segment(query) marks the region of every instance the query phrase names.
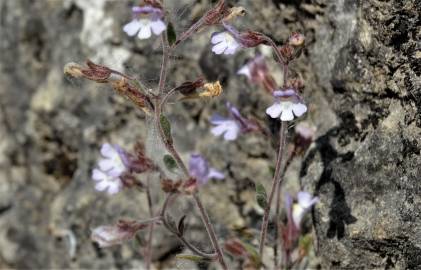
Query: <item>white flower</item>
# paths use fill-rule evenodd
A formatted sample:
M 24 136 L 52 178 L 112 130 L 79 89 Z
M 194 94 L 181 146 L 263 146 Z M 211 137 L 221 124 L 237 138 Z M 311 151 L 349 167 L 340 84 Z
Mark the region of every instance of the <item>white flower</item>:
M 142 18 L 140 19 L 135 19 L 130 22 L 123 27 L 123 31 L 127 33 L 129 36 L 133 36 L 137 34 L 139 39 L 147 39 L 151 37 L 152 33 L 156 35 L 160 35 L 162 32 L 166 30 L 166 26 L 164 22 L 160 19 Z
M 276 102 L 266 110 L 266 113 L 272 117 L 272 118 L 276 118 L 280 117 L 281 121 L 292 121 L 294 118 L 294 114 L 297 118 L 298 117 L 302 116 L 306 111 L 307 113 L 307 106 L 299 101 L 289 100 L 283 100 Z
M 214 46 L 213 45 L 212 51 L 216 54 L 224 54 L 228 55 L 233 54 L 237 51 L 237 49 L 241 47 L 240 43 L 232 36 L 232 34 L 227 31 L 223 31 L 225 32 L 215 33 L 212 35 L 211 42 Z
M 101 192 L 105 191 L 106 192 L 111 195 L 118 193 L 122 188 L 123 184 L 120 178 L 112 176 L 98 169 L 94 169 L 92 172 L 92 178 L 96 183 L 95 185 L 95 189 Z
M 216 136 L 219 136 L 224 135 L 224 139 L 228 141 L 231 141 L 236 140 L 241 130 L 241 128 L 237 121 L 228 118 L 224 118 L 218 115 L 214 115 L 211 120 L 210 122 L 216 126 L 211 129 L 211 133 Z
M 100 170 L 104 172 L 108 175 L 112 177 L 118 177 L 124 173 L 127 169 L 123 159 L 125 159 L 125 153 L 121 148 L 116 145 L 111 145 L 106 143 L 101 146 L 101 154 L 104 158 L 100 159 L 98 163 Z
M 301 221 L 305 213 L 315 204 L 319 201 L 318 197 L 312 197 L 312 195 L 306 192 L 300 191 L 297 195 L 297 203 L 293 204 L 292 209 L 292 219 L 296 227 L 299 228 L 300 226 Z

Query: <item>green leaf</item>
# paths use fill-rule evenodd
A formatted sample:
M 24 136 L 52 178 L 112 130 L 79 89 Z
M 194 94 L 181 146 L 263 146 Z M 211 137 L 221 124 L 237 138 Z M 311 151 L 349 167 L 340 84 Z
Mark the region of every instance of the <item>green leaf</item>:
M 182 259 L 187 260 L 198 263 L 201 262 L 209 261 L 209 259 L 204 257 L 195 255 L 187 254 L 179 254 L 175 256 L 178 259 Z
M 175 160 L 171 155 L 166 154 L 163 158 L 164 163 L 167 169 L 172 172 L 176 169 L 178 168 L 177 162 Z
M 256 200 L 259 206 L 264 209 L 265 208 L 267 207 L 267 195 L 265 189 L 263 185 L 259 183 L 257 183 L 256 185 L 255 183 L 256 193 Z
M 167 140 L 168 143 L 172 144 L 173 140 L 172 141 L 171 129 L 171 125 L 169 121 L 166 117 L 167 116 L 161 115 L 160 119 L 160 123 L 166 140 Z
M 169 45 L 173 45 L 176 42 L 177 38 L 176 33 L 174 27 L 172 23 L 169 23 L 167 29 L 167 34 Z

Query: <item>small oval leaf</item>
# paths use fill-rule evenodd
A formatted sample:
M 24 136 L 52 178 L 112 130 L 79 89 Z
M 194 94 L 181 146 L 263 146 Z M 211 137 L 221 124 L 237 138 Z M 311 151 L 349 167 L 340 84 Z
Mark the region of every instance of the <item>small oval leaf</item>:
M 168 41 L 169 45 L 172 45 L 176 42 L 177 38 L 177 37 L 174 27 L 172 23 L 169 23 L 167 29 L 167 33 Z
M 160 118 L 160 122 L 165 138 L 166 139 L 168 143 L 172 143 L 171 126 L 170 122 L 169 121 L 166 117 L 167 116 L 161 115 Z
M 166 154 L 165 156 L 164 154 L 163 160 L 165 165 L 168 170 L 172 172 L 176 169 L 178 168 L 177 162 L 175 160 L 171 155 Z
M 258 204 L 261 208 L 266 208 L 267 206 L 267 195 L 265 189 L 263 185 L 259 183 L 257 183 L 255 184 L 256 192 L 256 200 Z

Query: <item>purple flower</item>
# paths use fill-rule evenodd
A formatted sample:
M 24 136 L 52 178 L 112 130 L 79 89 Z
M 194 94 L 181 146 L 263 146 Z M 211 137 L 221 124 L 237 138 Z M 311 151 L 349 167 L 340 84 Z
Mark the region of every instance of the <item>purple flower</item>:
M 92 172 L 92 179 L 96 182 L 95 189 L 99 191 L 104 191 L 111 195 L 118 193 L 123 187 L 123 183 L 120 178 L 128 169 L 127 165 L 128 163 L 128 155 L 119 146 L 106 143 L 101 146 L 101 152 L 102 158 L 98 161 L 98 165 L 99 169 L 95 168 Z
M 259 129 L 257 125 L 251 121 L 245 118 L 240 114 L 239 110 L 228 102 L 226 105 L 229 112 L 229 117 L 225 118 L 217 114 L 213 115 L 210 121 L 215 127 L 212 128 L 211 131 L 213 135 L 218 136 L 224 135 L 224 139 L 228 141 L 232 141 L 236 139 L 240 133 L 245 133 Z
M 241 75 L 245 75 L 250 81 L 254 83 L 258 83 L 263 82 L 268 74 L 269 71 L 263 55 L 257 55 L 257 56 L 250 60 L 239 70 L 238 70 L 237 74 Z
M 95 189 L 101 192 L 105 191 L 106 192 L 111 195 L 113 195 L 117 193 L 122 189 L 123 185 L 123 183 L 119 177 L 114 177 L 109 175 L 98 169 L 94 169 L 92 172 L 92 179 L 96 182 L 95 187 Z
M 223 54 L 230 55 L 235 54 L 235 53 L 241 46 L 241 45 L 230 32 L 226 31 L 222 31 L 224 32 L 219 32 L 213 33 L 211 38 L 211 42 L 213 45 L 212 51 L 216 54 Z
M 213 33 L 211 38 L 211 42 L 214 46 L 213 45 L 212 51 L 216 54 L 227 54 L 225 55 L 234 54 L 240 48 L 250 48 L 255 47 L 266 42 L 265 36 L 257 32 L 250 31 L 240 32 L 231 25 L 224 22 L 222 23 L 226 31 Z
M 163 14 L 162 10 L 158 8 L 150 6 L 144 6 L 142 7 L 133 7 L 132 10 L 133 14 L 137 17 L 123 27 L 123 31 L 127 33 L 130 36 L 135 36 L 137 33 L 139 39 L 147 39 L 151 37 L 153 32 L 155 35 L 159 35 L 166 30 L 166 23 L 162 20 Z M 146 15 L 146 16 L 139 18 L 139 15 Z
M 190 176 L 194 177 L 197 181 L 198 181 L 199 185 L 203 185 L 207 183 L 211 178 L 221 180 L 225 178 L 224 174 L 221 172 L 213 168 L 210 168 L 208 163 L 207 161 L 202 155 L 198 154 L 192 154 L 189 163 L 189 170 Z
M 266 110 L 266 113 L 273 118 L 279 118 L 283 121 L 292 121 L 295 117 L 299 117 L 303 115 L 307 111 L 307 107 L 302 100 L 302 99 L 293 89 L 289 89 L 284 91 L 280 90 L 272 92 L 276 99 L 275 103 Z
M 108 175 L 114 177 L 118 177 L 122 175 L 127 169 L 128 160 L 127 155 L 122 148 L 117 145 L 113 145 L 106 143 L 101 146 L 101 155 L 104 157 L 98 161 L 98 165 L 100 170 L 104 172 Z
M 319 201 L 319 197 L 314 197 L 310 194 L 308 192 L 300 191 L 297 195 L 297 202 L 293 204 L 293 200 L 289 194 L 286 195 L 286 201 L 285 205 L 286 209 L 288 212 L 288 219 L 293 222 L 294 226 L 298 229 L 300 228 L 301 221 L 303 217 L 311 208 L 311 207 Z

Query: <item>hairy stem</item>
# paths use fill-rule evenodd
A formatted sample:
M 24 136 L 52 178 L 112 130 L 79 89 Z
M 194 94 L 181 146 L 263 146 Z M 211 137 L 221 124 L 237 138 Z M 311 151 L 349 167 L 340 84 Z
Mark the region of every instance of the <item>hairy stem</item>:
M 196 255 L 213 260 L 217 259 L 217 254 L 215 253 L 206 253 L 198 249 L 184 238 L 185 237 L 179 233 L 181 232 L 176 231 L 175 232 L 166 219 L 165 215 L 169 204 L 172 198 L 175 198 L 176 194 L 169 194 L 166 198 L 163 205 L 160 215 L 163 223 L 166 228 L 172 233 L 191 251 Z
M 165 30 L 161 36 L 161 41 L 163 53 L 161 67 L 159 85 L 158 87 L 159 91 L 159 95 L 162 95 L 164 91 L 166 81 L 167 77 L 168 66 L 169 66 L 170 51 L 167 34 L 167 30 L 166 32 Z
M 201 215 L 202 220 L 206 228 L 208 234 L 212 243 L 213 247 L 217 254 L 218 258 L 219 261 L 223 269 L 227 269 L 227 266 L 224 260 L 222 249 L 221 249 L 217 239 L 216 234 L 212 225 L 209 219 L 209 218 L 208 214 L 201 201 L 200 198 L 197 193 L 193 195 L 194 199 Z
M 163 56 L 162 60 L 159 87 L 159 94 L 155 108 L 155 122 L 159 135 L 167 150 L 174 158 L 178 166 L 183 172 L 186 177 L 189 177 L 189 171 L 176 150 L 172 142 L 165 137 L 165 134 L 160 121 L 162 110 L 169 95 L 162 98 L 166 81 L 170 52 L 171 48 L 169 46 L 166 31 L 162 36 Z M 216 236 L 206 211 L 201 202 L 198 196 L 194 195 L 195 200 L 209 237 L 216 252 L 219 261 L 224 269 L 227 269 L 223 256 L 222 251 L 218 244 Z M 190 245 L 184 237 L 177 232 L 172 231 L 165 218 L 165 214 L 170 196 L 165 201 L 161 214 L 164 225 L 178 237 L 180 241 L 181 241 L 195 253 L 201 256 L 209 258 L 213 258 L 216 256 L 204 253 L 196 249 L 194 246 Z
M 152 256 L 152 246 L 154 230 L 154 223 L 152 223 L 149 228 L 149 232 L 147 244 L 145 251 L 145 253 L 146 269 L 149 270 L 151 266 Z M 151 193 L 150 188 L 150 178 L 148 175 L 147 180 L 147 182 L 146 193 L 149 211 L 149 212 L 151 219 L 154 215 L 153 210 Z
M 260 235 L 259 248 L 259 252 L 260 256 L 263 256 L 263 251 L 265 243 L 271 207 L 274 196 L 277 189 L 278 183 L 280 179 L 282 159 L 284 155 L 286 137 L 287 133 L 287 122 L 283 121 L 282 120 L 279 135 L 279 149 L 277 154 L 277 158 L 274 176 L 272 182 L 272 186 L 270 192 L 269 198 L 264 213 L 261 230 Z

